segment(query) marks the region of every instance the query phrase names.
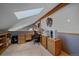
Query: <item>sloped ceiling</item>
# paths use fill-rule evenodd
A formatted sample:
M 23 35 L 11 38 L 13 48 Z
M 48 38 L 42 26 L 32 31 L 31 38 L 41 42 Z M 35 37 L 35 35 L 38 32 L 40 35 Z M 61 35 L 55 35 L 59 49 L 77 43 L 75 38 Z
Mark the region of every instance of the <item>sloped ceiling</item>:
M 37 20 L 48 11 L 55 7 L 57 4 L 49 3 L 8 3 L 10 4 L 6 3 L 0 3 L 0 30 L 13 30 L 14 31 L 19 30 L 23 28 L 25 28 L 33 23 Z M 22 20 L 17 20 L 16 15 L 15 17 L 14 12 L 26 10 L 35 9 L 36 8 L 44 8 L 44 10 L 38 15 L 27 18 L 21 19 Z M 19 27 L 20 27 L 20 28 L 19 29 Z

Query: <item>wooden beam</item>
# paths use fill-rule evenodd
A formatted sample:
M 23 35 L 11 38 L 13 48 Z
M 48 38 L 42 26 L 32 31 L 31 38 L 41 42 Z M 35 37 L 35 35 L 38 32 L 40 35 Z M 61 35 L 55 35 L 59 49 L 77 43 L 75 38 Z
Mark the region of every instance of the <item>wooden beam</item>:
M 35 24 L 40 21 L 46 17 L 47 17 L 53 14 L 62 8 L 69 4 L 70 3 L 61 3 L 59 4 L 55 7 L 49 11 L 39 19 L 33 24 Z

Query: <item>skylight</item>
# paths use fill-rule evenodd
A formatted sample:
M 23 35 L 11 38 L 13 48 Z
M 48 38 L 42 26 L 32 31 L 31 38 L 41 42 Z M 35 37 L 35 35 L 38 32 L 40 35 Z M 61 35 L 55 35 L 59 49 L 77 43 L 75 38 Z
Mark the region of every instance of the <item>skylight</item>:
M 27 10 L 15 12 L 14 13 L 18 20 L 21 19 L 32 16 L 37 15 L 45 8 L 37 8 L 35 9 Z

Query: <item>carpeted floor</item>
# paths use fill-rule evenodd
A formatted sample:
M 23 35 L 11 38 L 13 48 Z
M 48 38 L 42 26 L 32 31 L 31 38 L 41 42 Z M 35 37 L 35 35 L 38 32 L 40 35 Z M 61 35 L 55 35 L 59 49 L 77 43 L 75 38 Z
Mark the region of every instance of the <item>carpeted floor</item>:
M 3 52 L 2 56 L 52 56 L 52 54 L 47 51 L 40 43 L 40 45 L 36 44 L 34 46 L 33 42 L 27 42 L 24 44 L 13 44 L 9 47 L 6 49 L 7 50 Z

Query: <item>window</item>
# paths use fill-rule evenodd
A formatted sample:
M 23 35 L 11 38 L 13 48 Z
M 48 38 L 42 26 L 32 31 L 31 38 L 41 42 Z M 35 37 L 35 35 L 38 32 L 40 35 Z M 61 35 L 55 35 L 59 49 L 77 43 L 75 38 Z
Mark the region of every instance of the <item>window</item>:
M 35 9 L 27 10 L 15 12 L 14 13 L 18 20 L 28 17 L 36 15 L 37 15 L 45 8 L 39 8 Z

